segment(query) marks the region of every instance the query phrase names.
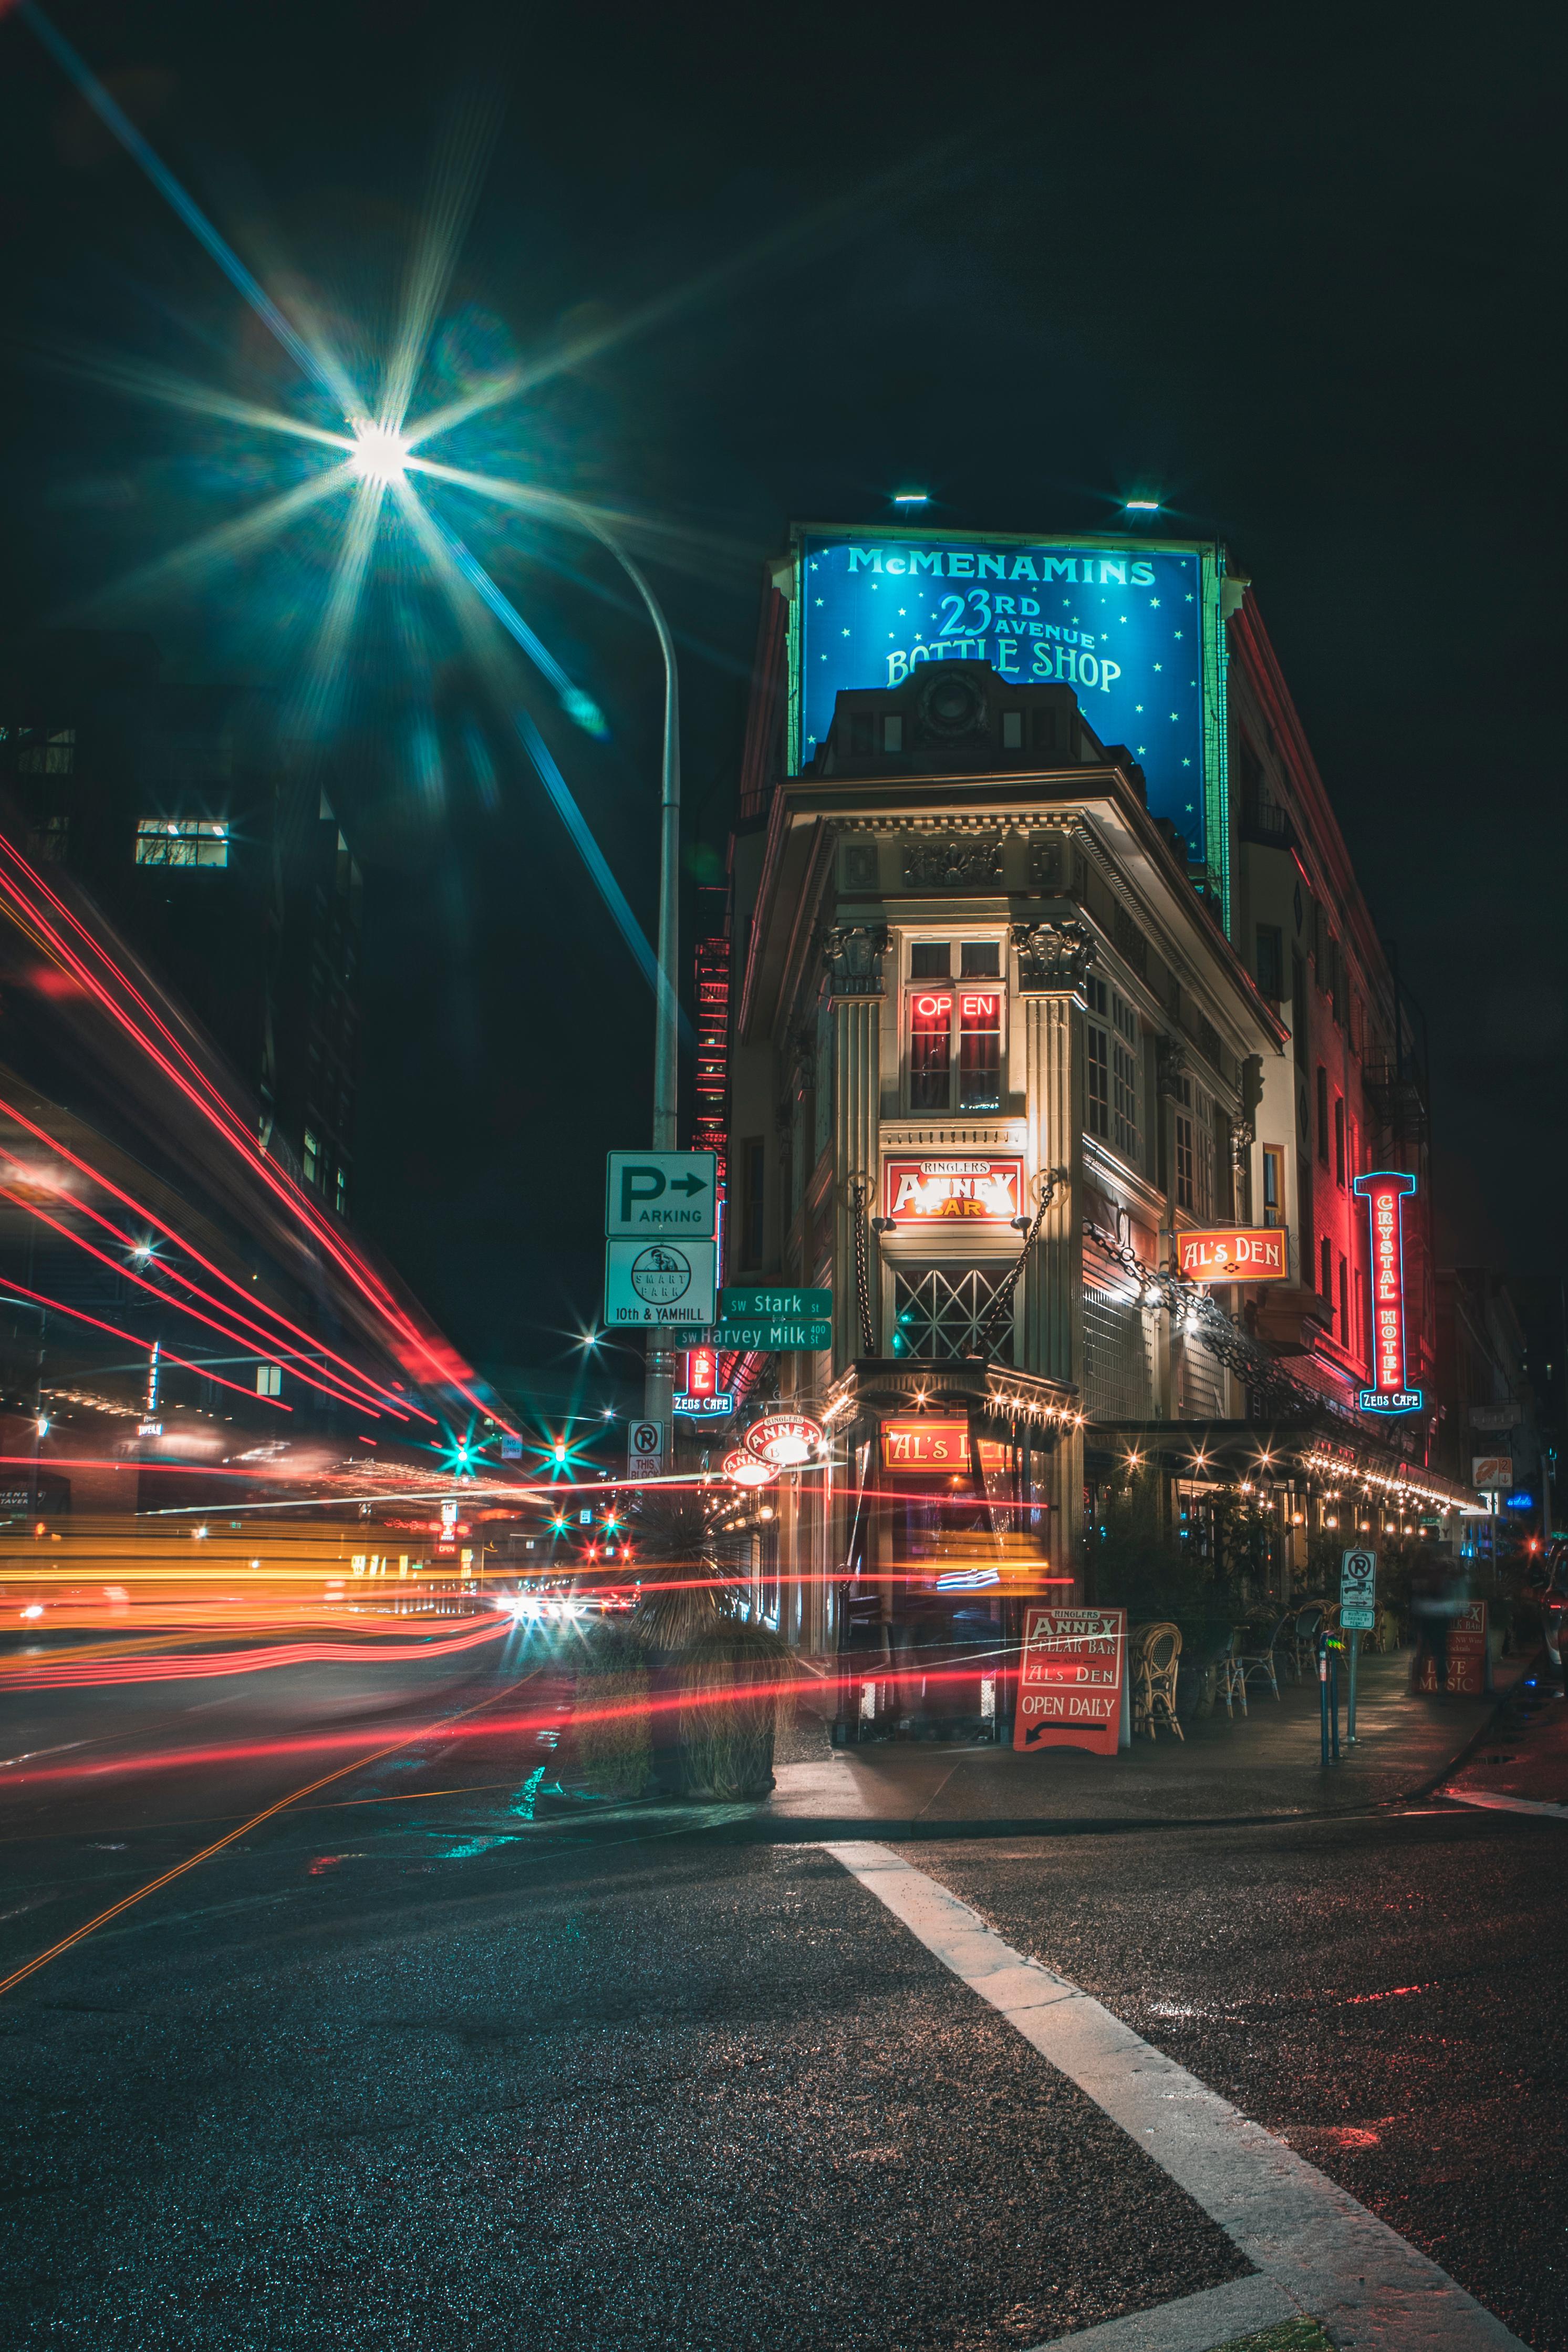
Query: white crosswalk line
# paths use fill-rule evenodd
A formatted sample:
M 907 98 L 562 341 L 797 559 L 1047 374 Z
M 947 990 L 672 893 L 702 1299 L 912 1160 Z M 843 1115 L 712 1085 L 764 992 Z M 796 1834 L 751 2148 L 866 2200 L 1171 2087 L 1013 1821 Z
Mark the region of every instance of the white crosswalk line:
M 1433 2263 L 1281 2141 L 1145 2042 L 1082 1990 L 1011 1948 L 949 1891 L 882 1844 L 856 1842 L 823 1847 L 953 1973 L 999 2011 L 1032 2046 L 1117 2123 L 1222 2228 L 1265 2281 L 1282 2292 L 1289 2308 L 1319 2317 L 1347 2352 L 1527 2352 L 1518 2337 Z M 1057 2340 L 1051 2352 L 1095 2344 L 1103 2329 Z M 1210 2346 L 1239 2332 L 1227 2324 Z M 1196 2296 L 1163 2308 L 1177 2314 Z M 1186 2352 L 1201 2352 L 1189 2336 Z

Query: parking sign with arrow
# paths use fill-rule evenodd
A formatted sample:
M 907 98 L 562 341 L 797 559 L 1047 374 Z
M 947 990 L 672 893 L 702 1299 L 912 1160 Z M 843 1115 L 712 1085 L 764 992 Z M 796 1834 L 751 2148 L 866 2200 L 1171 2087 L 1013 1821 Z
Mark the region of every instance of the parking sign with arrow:
M 607 1156 L 606 1235 L 612 1238 L 653 1238 L 665 1234 L 694 1240 L 713 1239 L 716 1231 L 716 1156 L 710 1152 L 612 1152 Z

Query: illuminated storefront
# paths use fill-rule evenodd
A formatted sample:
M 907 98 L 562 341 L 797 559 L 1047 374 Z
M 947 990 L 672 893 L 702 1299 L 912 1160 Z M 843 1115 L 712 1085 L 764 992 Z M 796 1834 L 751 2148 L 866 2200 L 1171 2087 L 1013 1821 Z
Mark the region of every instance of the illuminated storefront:
M 780 1629 L 805 1652 L 844 1661 L 841 1737 L 1005 1737 L 1025 1604 L 1099 1604 L 1090 1535 L 1105 1496 L 1141 1465 L 1165 1483 L 1165 1517 L 1202 1548 L 1227 1496 L 1261 1490 L 1256 1469 L 1281 1423 L 1347 1420 L 1357 1475 L 1394 1475 L 1384 1430 L 1354 1422 L 1354 1394 L 1372 1369 L 1355 1317 L 1357 1258 L 1342 1234 L 1369 1131 L 1312 1065 L 1312 985 L 1366 1052 L 1375 1028 L 1303 894 L 1296 913 L 1282 834 L 1255 811 L 1249 842 L 1229 803 L 1224 624 L 1241 604 L 1219 551 L 1196 543 L 822 529 L 802 529 L 773 576 L 789 614 L 765 639 L 734 847 L 730 1283 L 790 1282 L 831 1293 L 831 1348 L 779 1356 L 770 1372 L 779 1406 L 821 1421 L 826 1451 L 779 1481 Z M 1281 1438 L 1267 1585 L 1291 1580 L 1315 1491 L 1290 1430 Z M 1284 894 L 1291 929 L 1252 940 L 1254 846 Z M 1287 1370 L 1311 1355 L 1314 1386 Z

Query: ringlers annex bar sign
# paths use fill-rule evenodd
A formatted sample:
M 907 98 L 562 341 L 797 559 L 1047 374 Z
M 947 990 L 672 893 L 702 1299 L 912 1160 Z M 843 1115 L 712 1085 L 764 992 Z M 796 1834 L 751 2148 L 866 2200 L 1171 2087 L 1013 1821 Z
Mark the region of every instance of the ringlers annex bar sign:
M 1195 857 L 1223 862 L 1225 770 L 1219 586 L 1224 554 L 1213 543 L 1092 536 L 1082 540 L 803 526 L 796 533 L 791 627 L 790 768 L 798 773 L 827 737 L 840 689 L 894 687 L 928 663 L 955 659 L 988 662 L 1002 681 L 1070 684 L 1101 741 L 1126 743 L 1145 771 L 1150 811 L 1175 823 Z

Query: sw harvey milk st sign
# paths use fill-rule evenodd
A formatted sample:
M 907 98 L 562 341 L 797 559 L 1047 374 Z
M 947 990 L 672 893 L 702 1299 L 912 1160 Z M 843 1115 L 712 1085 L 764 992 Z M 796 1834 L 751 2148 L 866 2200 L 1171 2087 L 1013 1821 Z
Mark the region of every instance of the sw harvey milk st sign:
M 894 687 L 932 661 L 987 660 L 1003 681 L 1070 684 L 1100 740 L 1127 744 L 1145 771 L 1151 812 L 1172 820 L 1201 858 L 1210 814 L 1218 819 L 1224 779 L 1219 645 L 1219 551 L 1204 543 L 1105 538 L 960 537 L 934 532 L 806 527 L 798 538 L 793 628 L 791 766 L 804 767 L 828 734 L 840 689 Z

